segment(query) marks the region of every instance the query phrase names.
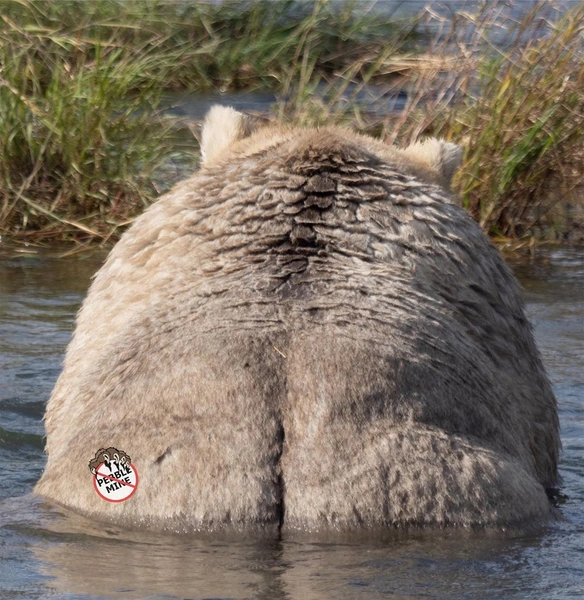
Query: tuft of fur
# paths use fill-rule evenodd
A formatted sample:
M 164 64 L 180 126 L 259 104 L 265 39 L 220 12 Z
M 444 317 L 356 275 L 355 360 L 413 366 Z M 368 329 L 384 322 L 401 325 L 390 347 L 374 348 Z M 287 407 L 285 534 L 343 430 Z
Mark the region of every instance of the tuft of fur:
M 230 107 L 216 105 L 210 110 L 205 119 L 202 130 L 201 143 L 202 164 L 206 165 L 220 157 L 234 142 L 247 136 L 251 133 L 252 127 L 250 119 Z
M 435 172 L 438 176 L 442 178 L 442 182 L 446 187 L 450 186 L 454 174 L 460 165 L 463 153 L 462 148 L 455 144 L 434 138 L 430 138 L 413 144 L 403 150 L 405 160 L 420 165 L 420 167 Z
M 238 114 L 213 108 L 205 126 L 206 165 L 148 209 L 122 237 L 95 278 L 78 317 L 75 333 L 46 413 L 48 463 L 35 493 L 88 515 L 132 527 L 142 526 L 188 530 L 232 527 L 271 529 L 347 529 L 401 526 L 512 526 L 543 521 L 552 514 L 544 487 L 556 485 L 559 438 L 556 403 L 533 340 L 515 278 L 477 224 L 455 203 L 446 188 L 460 151 L 438 140 L 400 150 L 342 128 L 266 127 L 245 135 Z M 107 503 L 94 492 L 87 463 L 98 449 L 112 446 L 128 453 L 140 475 L 139 488 L 128 502 Z

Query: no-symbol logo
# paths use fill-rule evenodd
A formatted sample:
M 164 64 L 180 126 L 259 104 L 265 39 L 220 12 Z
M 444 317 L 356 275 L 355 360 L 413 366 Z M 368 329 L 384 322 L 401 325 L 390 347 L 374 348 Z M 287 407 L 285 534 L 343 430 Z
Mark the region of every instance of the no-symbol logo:
M 130 498 L 138 488 L 138 473 L 135 466 L 131 464 L 131 458 L 123 451 L 111 447 L 106 449 L 102 448 L 97 451 L 94 458 L 89 463 L 89 468 L 93 476 L 93 483 L 95 490 L 102 499 L 111 502 L 121 502 Z

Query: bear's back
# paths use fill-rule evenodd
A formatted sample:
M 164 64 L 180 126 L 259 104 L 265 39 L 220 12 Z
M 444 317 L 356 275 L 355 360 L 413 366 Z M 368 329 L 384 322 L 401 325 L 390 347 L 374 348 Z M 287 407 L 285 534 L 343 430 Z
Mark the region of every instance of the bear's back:
M 385 156 L 336 130 L 285 132 L 276 143 L 211 164 L 153 205 L 124 235 L 97 276 L 79 316 L 76 333 L 47 412 L 49 465 L 37 491 L 63 503 L 59 472 L 80 454 L 83 466 L 99 447 L 114 446 L 130 453 L 141 474 L 141 492 L 120 505 L 108 506 L 81 480 L 89 475 L 77 468 L 78 510 L 134 524 L 141 520 L 190 527 L 269 525 L 305 528 L 383 526 L 399 524 L 501 524 L 544 516 L 549 509 L 543 485 L 555 485 L 558 444 L 556 405 L 533 341 L 515 280 L 489 241 L 442 187 L 404 166 L 402 157 Z

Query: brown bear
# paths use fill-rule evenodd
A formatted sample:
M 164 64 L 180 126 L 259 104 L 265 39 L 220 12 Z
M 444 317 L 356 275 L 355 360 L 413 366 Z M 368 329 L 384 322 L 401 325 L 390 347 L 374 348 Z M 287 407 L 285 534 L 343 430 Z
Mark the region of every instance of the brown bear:
M 452 199 L 447 187 L 461 157 L 458 146 L 434 139 L 401 150 L 343 128 L 254 127 L 246 117 L 227 107 L 213 107 L 202 129 L 202 169 L 158 200 L 124 234 L 97 275 L 77 319 L 76 330 L 46 413 L 48 463 L 35 491 L 47 499 L 93 517 L 125 525 L 180 530 L 238 529 L 317 530 L 426 526 L 501 527 L 542 522 L 553 513 L 545 490 L 558 484 L 559 433 L 556 403 L 537 351 L 515 278 L 483 232 Z M 140 476 L 137 492 L 125 502 L 108 503 L 96 494 L 86 465 L 97 450 L 113 446 L 129 454 Z

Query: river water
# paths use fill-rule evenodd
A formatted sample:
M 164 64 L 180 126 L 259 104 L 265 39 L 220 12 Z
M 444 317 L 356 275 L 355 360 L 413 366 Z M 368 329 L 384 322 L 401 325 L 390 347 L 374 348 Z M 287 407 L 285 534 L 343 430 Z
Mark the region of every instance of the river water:
M 350 598 L 555 599 L 584 598 L 584 253 L 573 250 L 556 250 L 538 254 L 535 260 L 515 265 L 542 355 L 559 401 L 563 446 L 561 468 L 566 499 L 558 510 L 563 518 L 540 532 L 487 534 L 457 532 L 435 533 L 388 533 L 376 536 L 286 538 L 280 541 L 236 536 L 166 536 L 130 533 L 101 527 L 42 504 L 29 494 L 44 465 L 42 415 L 72 331 L 74 317 L 93 275 L 105 257 L 102 253 L 61 258 L 41 254 L 3 253 L 0 263 L 0 598 L 224 598 L 307 599 Z

